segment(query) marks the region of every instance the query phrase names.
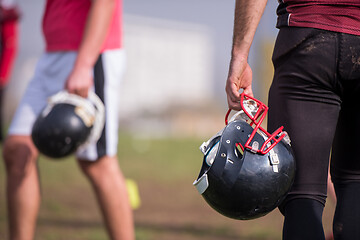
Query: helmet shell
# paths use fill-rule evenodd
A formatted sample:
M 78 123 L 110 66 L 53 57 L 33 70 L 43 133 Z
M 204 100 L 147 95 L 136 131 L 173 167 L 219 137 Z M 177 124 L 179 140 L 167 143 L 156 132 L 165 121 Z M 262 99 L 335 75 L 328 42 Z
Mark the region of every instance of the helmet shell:
M 293 153 L 289 144 L 282 140 L 273 147 L 270 152 L 264 154 L 256 153 L 245 148 L 242 153 L 236 147 L 236 143 L 240 143 L 243 147 L 254 129 L 246 121 L 236 120 L 229 123 L 224 129 L 221 135 L 213 141 L 212 146 L 217 145 L 217 152 L 211 165 L 207 161 L 207 155 L 204 156 L 203 164 L 198 178 L 193 185 L 202 184 L 206 185 L 200 193 L 209 205 L 218 212 L 227 217 L 242 220 L 254 219 L 265 215 L 278 207 L 292 186 L 295 174 L 295 161 Z M 261 147 L 265 141 L 264 137 L 257 132 L 249 145 L 257 141 Z M 272 158 L 275 154 L 279 163 L 273 164 Z
M 79 115 L 76 110 L 77 106 L 65 103 L 60 103 L 53 105 L 49 110 L 49 106 L 47 106 L 38 117 L 34 123 L 31 136 L 35 145 L 40 152 L 52 158 L 61 158 L 73 153 L 84 143 L 85 143 L 91 132 L 92 126 L 86 123 L 86 119 Z

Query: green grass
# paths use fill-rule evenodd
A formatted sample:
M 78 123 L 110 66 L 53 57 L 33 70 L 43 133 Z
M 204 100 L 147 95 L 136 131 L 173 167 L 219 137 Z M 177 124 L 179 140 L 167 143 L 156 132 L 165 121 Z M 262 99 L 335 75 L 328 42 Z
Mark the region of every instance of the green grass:
M 52 240 L 53 239 L 106 239 L 101 217 L 89 185 L 79 170 L 74 157 L 70 157 L 62 160 L 52 160 L 45 157 L 41 156 L 39 160 L 39 165 L 42 193 L 42 203 L 38 222 L 37 235 L 36 239 Z M 119 158 L 120 165 L 126 177 L 133 179 L 139 183 L 152 181 L 158 184 L 170 185 L 174 182 L 189 178 L 189 188 L 191 184 L 190 178 L 194 177 L 195 169 L 200 166 L 200 154 L 197 147 L 201 141 L 194 139 L 155 139 L 137 138 L 127 134 L 121 134 L 119 140 Z M 5 176 L 4 165 L 1 158 L 0 167 L 0 239 L 5 239 L 6 225 L 5 180 Z M 151 239 L 154 234 L 148 228 L 140 227 L 136 229 L 137 238 L 142 240 Z
M 190 177 L 194 177 L 195 171 L 200 170 L 201 157 L 201 153 L 198 147 L 202 142 L 202 140 L 186 138 L 188 139 L 166 138 L 154 139 L 134 137 L 127 135 L 121 135 L 119 145 L 119 153 L 120 165 L 126 174 L 139 180 L 152 179 L 150 180 L 170 182 Z
M 204 139 L 188 138 L 166 138 L 152 139 L 121 133 L 119 141 L 119 159 L 120 165 L 126 177 L 135 180 L 139 187 L 142 204 L 140 208 L 134 212 L 135 218 L 137 240 L 243 240 L 277 240 L 281 238 L 282 217 L 277 210 L 260 219 L 249 221 L 238 221 L 226 218 L 220 215 L 208 206 L 192 185 L 192 183 L 197 176 L 202 160 L 202 155 L 198 148 Z M 89 184 L 81 174 L 73 157 L 58 161 L 51 160 L 41 157 L 39 161 L 39 168 L 41 173 L 42 201 L 35 240 L 103 240 L 107 238 L 98 208 Z M 1 160 L 0 167 L 0 240 L 6 239 L 6 231 L 5 178 L 4 166 Z M 326 212 L 325 217 L 327 227 L 331 224 Z

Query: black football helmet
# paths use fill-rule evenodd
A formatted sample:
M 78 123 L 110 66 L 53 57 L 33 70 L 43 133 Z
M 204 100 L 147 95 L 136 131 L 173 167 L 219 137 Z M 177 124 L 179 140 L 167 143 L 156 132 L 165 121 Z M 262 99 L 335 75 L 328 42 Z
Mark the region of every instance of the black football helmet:
M 292 186 L 295 174 L 295 162 L 288 135 L 281 127 L 271 134 L 266 131 L 261 125 L 269 108 L 258 100 L 241 93 L 241 100 L 242 111 L 236 112 L 228 122 L 230 109 L 225 118 L 226 127 L 201 145 L 200 149 L 204 155 L 202 166 L 198 177 L 193 184 L 209 205 L 218 212 L 227 217 L 242 220 L 254 219 L 268 214 L 280 204 Z
M 61 158 L 75 152 L 78 148 L 86 145 L 87 143 L 98 140 L 101 134 L 104 124 L 105 115 L 104 114 L 104 106 L 102 102 L 95 93 L 89 91 L 89 97 L 86 99 L 74 94 L 70 94 L 66 91 L 62 91 L 49 98 L 49 101 L 47 105 L 38 116 L 32 128 L 32 138 L 35 145 L 40 152 L 52 158 Z

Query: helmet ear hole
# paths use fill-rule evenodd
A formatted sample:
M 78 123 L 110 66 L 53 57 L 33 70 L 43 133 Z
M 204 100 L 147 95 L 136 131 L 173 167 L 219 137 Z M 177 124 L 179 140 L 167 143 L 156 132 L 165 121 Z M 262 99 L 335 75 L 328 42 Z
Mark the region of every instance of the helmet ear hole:
M 244 154 L 244 148 L 240 143 L 236 143 L 235 152 L 236 155 L 240 158 L 242 158 Z

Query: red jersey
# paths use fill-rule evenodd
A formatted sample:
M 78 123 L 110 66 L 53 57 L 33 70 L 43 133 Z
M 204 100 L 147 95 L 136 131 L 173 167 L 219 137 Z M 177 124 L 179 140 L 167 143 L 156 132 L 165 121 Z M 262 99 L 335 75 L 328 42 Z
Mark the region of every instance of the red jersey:
M 10 79 L 14 63 L 18 48 L 18 20 L 20 16 L 20 12 L 16 4 L 16 1 L 9 0 L 5 1 L 0 1 L 0 50 L 0 89 L 4 88 L 7 84 Z
M 278 18 L 277 27 L 280 28 L 284 26 L 305 27 L 317 28 L 326 30 L 351 34 L 356 35 L 360 35 L 360 0 L 308 0 L 304 1 L 300 0 L 281 0 L 277 10 Z
M 91 5 L 91 0 L 47 0 L 42 24 L 46 45 L 46 51 L 65 51 L 78 50 L 82 40 L 87 18 Z M 109 49 L 116 49 L 122 47 L 122 26 L 121 22 L 122 18 L 122 0 L 116 0 L 116 7 L 113 15 L 111 24 L 105 41 L 102 47 L 102 51 Z

